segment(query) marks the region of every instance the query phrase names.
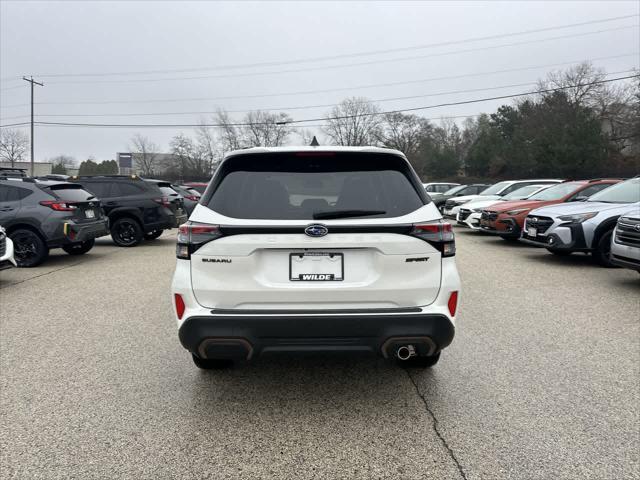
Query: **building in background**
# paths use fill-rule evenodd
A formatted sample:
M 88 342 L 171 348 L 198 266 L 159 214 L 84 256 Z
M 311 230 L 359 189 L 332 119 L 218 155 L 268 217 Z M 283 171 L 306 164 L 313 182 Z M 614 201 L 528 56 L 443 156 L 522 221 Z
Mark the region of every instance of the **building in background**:
M 52 173 L 53 164 L 50 162 L 34 162 L 34 176 L 41 176 L 48 175 Z M 24 169 L 29 176 L 31 169 L 31 162 L 14 162 L 13 167 L 14 168 Z M 0 162 L 0 167 L 5 168 L 11 168 L 12 166 L 11 162 Z

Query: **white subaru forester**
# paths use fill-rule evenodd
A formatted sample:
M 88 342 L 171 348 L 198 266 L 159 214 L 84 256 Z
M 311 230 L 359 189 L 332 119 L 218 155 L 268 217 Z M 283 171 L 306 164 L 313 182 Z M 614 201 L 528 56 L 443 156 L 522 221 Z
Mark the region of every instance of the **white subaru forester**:
M 455 261 L 455 243 L 451 225 L 443 221 L 406 158 L 399 151 L 369 147 L 288 147 L 280 148 L 256 148 L 232 152 L 226 156 L 187 223 L 180 227 L 177 244 L 177 263 L 172 288 L 180 342 L 191 353 L 196 366 L 207 369 L 225 366 L 236 360 L 249 360 L 263 354 L 283 352 L 370 352 L 411 365 L 429 367 L 437 362 L 441 352 L 453 339 L 460 283 Z

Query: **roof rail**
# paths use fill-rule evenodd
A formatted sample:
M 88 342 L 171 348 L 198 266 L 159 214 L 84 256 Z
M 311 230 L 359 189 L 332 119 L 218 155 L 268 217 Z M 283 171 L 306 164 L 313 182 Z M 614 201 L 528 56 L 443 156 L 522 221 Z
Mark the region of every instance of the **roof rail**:
M 599 181 L 608 180 L 616 180 L 621 181 L 625 179 L 619 178 L 613 178 L 607 177 L 605 178 L 597 178 L 588 180 L 588 183 L 591 183 Z
M 69 177 L 72 179 L 95 178 L 123 178 L 140 180 L 142 179 L 138 175 L 132 174 L 127 175 L 123 174 L 94 174 L 90 175 L 76 175 Z

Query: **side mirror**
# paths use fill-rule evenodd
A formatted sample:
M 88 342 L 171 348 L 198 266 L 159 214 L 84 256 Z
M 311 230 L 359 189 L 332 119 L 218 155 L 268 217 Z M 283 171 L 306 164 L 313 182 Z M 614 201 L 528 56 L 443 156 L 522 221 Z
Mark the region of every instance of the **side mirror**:
M 579 202 L 583 202 L 587 200 L 589 198 L 586 196 L 578 196 L 572 201 Z

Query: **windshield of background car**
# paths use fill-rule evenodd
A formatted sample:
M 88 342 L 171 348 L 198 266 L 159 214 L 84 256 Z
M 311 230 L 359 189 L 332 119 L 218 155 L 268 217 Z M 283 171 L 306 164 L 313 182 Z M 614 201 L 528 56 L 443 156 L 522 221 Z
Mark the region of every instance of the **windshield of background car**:
M 516 190 L 504 196 L 503 195 L 503 200 L 517 200 L 529 198 L 530 195 L 540 189 L 540 185 L 529 185 L 531 186 L 526 186 Z
M 573 182 L 569 182 L 552 186 L 548 188 L 529 197 L 529 200 L 550 201 L 559 200 L 572 193 L 578 189 L 579 187 L 584 185 L 583 183 Z
M 62 184 L 58 185 L 53 185 L 46 187 L 51 191 L 60 199 L 69 202 L 82 202 L 92 200 L 96 200 L 96 197 L 91 193 L 82 188 L 80 185 L 72 184 Z
M 587 201 L 594 202 L 617 203 L 631 203 L 640 202 L 640 178 L 635 178 L 616 184 L 601 191 L 591 196 Z
M 468 188 L 468 186 L 462 185 L 451 188 L 445 192 L 444 191 L 444 195 L 452 195 L 466 188 Z
M 313 219 L 314 214 L 351 211 L 378 212 L 367 216 L 353 215 L 359 218 L 381 218 L 401 216 L 416 210 L 426 203 L 426 194 L 420 195 L 416 187 L 417 179 L 406 161 L 397 155 L 347 152 L 299 152 L 293 153 L 250 154 L 233 157 L 224 162 L 216 179 L 214 191 L 206 201 L 209 208 L 223 215 L 235 218 L 258 219 Z M 417 184 L 423 192 L 422 184 Z
M 512 184 L 509 182 L 500 182 L 482 191 L 482 195 L 495 195 L 507 187 Z

